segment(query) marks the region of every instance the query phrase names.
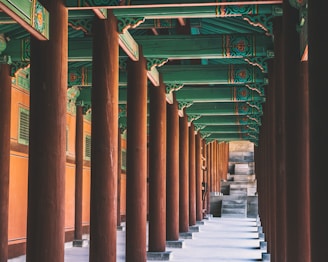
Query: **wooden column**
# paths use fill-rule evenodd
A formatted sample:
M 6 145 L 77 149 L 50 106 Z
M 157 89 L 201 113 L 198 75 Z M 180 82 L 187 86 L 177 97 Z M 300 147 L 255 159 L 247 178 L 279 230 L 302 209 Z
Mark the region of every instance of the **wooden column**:
M 83 234 L 82 225 L 82 202 L 83 180 L 83 107 L 80 105 L 76 105 L 76 128 L 75 133 L 76 131 L 75 142 L 75 221 L 74 236 L 74 240 L 82 240 L 82 232 Z M 78 245 L 78 242 L 75 243 Z
M 276 85 L 275 94 L 276 98 L 275 113 L 276 132 L 275 136 L 276 146 L 276 166 L 277 196 L 276 207 L 278 211 L 276 219 L 276 224 L 277 228 L 276 235 L 277 240 L 276 245 L 276 253 L 275 262 L 286 262 L 286 244 L 287 246 L 286 237 L 286 169 L 286 164 L 285 147 L 286 143 L 285 124 L 285 98 L 284 89 L 289 87 L 285 87 L 283 82 L 285 71 L 283 60 L 284 55 L 289 55 L 284 53 L 283 45 L 285 36 L 282 30 L 282 17 L 277 17 L 274 24 L 275 46 L 275 65 Z
M 149 129 L 149 195 L 151 196 L 149 199 L 149 210 L 148 251 L 153 252 L 164 252 L 166 245 L 166 89 L 162 79 L 159 87 L 150 86 L 150 106 Z
M 0 154 L 0 219 L 0 262 L 7 262 L 8 258 L 8 220 L 9 198 L 9 182 L 10 172 L 9 174 L 10 166 L 10 133 L 11 111 L 11 84 L 10 69 L 10 65 L 6 64 L 2 64 L 0 67 L 0 81 L 1 85 L 0 90 Z
M 207 153 L 206 152 L 207 165 L 207 208 L 206 213 L 209 214 L 211 213 L 211 199 L 212 185 L 213 181 L 212 180 L 212 148 L 213 142 L 211 142 L 206 145 Z
M 267 98 L 268 96 L 267 105 L 267 116 L 269 120 L 270 127 L 266 136 L 267 140 L 270 143 L 266 149 L 269 153 L 268 174 L 269 186 L 269 203 L 271 204 L 269 221 L 268 230 L 264 232 L 268 232 L 269 236 L 267 249 L 270 254 L 272 259 L 275 257 L 276 227 L 276 219 L 277 215 L 276 202 L 277 197 L 276 178 L 276 141 L 271 137 L 275 137 L 275 102 L 275 92 L 276 86 L 275 77 L 276 79 L 274 64 L 274 59 L 268 60 L 268 70 L 269 84 L 267 90 Z
M 213 153 L 214 143 L 213 141 L 209 143 L 209 154 L 210 162 L 209 175 L 210 181 L 209 179 L 210 188 L 210 192 L 214 192 L 215 191 L 214 188 L 214 173 L 213 171 L 214 167 L 213 169 L 214 163 L 214 155 Z
M 118 62 L 118 53 L 119 48 L 117 28 L 117 21 L 111 11 L 109 11 L 107 20 L 95 19 L 93 26 L 93 72 L 92 103 L 91 166 L 91 186 L 90 231 L 90 262 L 101 261 L 116 261 L 116 254 L 117 192 L 117 175 L 118 153 L 118 77 L 119 73 Z
M 201 136 L 199 132 L 197 132 L 195 139 L 195 144 L 196 142 L 195 149 L 195 156 L 196 160 L 195 164 L 196 170 L 196 218 L 197 221 L 201 221 L 203 219 L 202 212 L 203 208 L 202 201 L 202 183 L 203 179 L 202 164 L 202 141 Z
M 303 262 L 310 261 L 309 235 L 307 230 L 310 226 L 309 207 L 309 192 L 308 185 L 303 182 L 306 181 L 309 170 L 308 160 L 308 122 L 308 99 L 305 95 L 304 88 L 307 83 L 307 78 L 303 83 L 300 72 L 300 40 L 299 33 L 296 29 L 299 23 L 299 10 L 293 7 L 288 3 L 284 7 L 283 27 L 285 38 L 284 44 L 285 54 L 284 60 L 285 68 L 289 70 L 285 73 L 285 86 L 286 104 L 286 155 L 287 215 L 287 261 L 293 260 Z M 303 67 L 303 74 L 307 75 L 307 68 Z
M 218 163 L 217 152 L 217 143 L 216 139 L 213 143 L 212 151 L 213 153 L 213 158 L 212 156 L 213 162 L 211 163 L 213 163 L 212 167 L 213 177 L 213 191 L 216 192 L 217 192 L 217 167 Z
M 309 69 L 309 123 L 310 129 L 309 154 L 310 168 L 309 172 L 310 176 L 310 190 L 311 194 L 310 199 L 311 235 L 311 261 L 325 261 L 327 258 L 327 245 L 328 223 L 328 214 L 324 211 L 326 206 L 328 195 L 327 185 L 328 179 L 325 174 L 327 169 L 327 161 L 326 157 L 327 143 L 326 136 L 328 129 L 323 112 L 327 111 L 327 99 L 328 91 L 325 84 L 327 74 L 325 65 L 328 58 L 327 53 L 322 51 L 327 47 L 327 38 L 322 36 L 326 34 L 326 26 L 324 22 L 327 18 L 326 8 L 323 8 L 321 1 L 313 1 L 308 1 L 308 29 L 309 59 L 308 63 Z
M 189 127 L 189 226 L 192 226 L 196 224 L 196 170 L 195 143 L 195 128 L 193 123 L 191 123 Z
M 166 178 L 167 180 L 166 187 L 166 240 L 179 240 L 179 122 L 178 107 L 176 99 L 174 97 L 173 104 L 167 104 L 167 167 L 166 172 L 167 170 Z
M 126 208 L 126 262 L 146 262 L 146 244 L 147 200 L 147 78 L 146 61 L 142 54 L 142 51 L 140 47 L 139 61 L 128 61 L 127 105 L 127 163 Z
M 122 135 L 123 130 L 120 129 L 122 128 L 118 128 L 118 154 L 117 177 L 117 227 L 120 227 L 121 225 L 121 209 L 120 211 L 121 205 L 121 175 L 122 169 L 121 171 L 122 161 Z
M 28 201 L 26 262 L 64 262 L 65 218 L 65 179 L 66 157 L 66 132 L 67 74 L 68 26 L 68 11 L 63 1 L 59 0 L 43 1 L 39 2 L 50 12 L 49 31 L 50 39 L 46 41 L 40 41 L 31 36 L 30 83 L 30 118 L 28 176 Z
M 206 214 L 209 213 L 209 190 L 208 165 L 208 146 L 206 143 L 205 139 L 203 139 L 202 142 L 202 146 L 203 146 L 202 150 L 203 158 L 202 164 L 203 176 L 203 182 L 205 182 L 205 184 L 202 184 L 204 192 L 203 196 L 202 194 L 203 204 L 203 210 L 205 210 Z M 205 215 L 203 211 L 203 217 Z
M 179 232 L 189 232 L 189 139 L 188 120 L 187 116 L 184 111 L 184 116 L 179 118 L 179 137 L 180 135 L 179 142 L 179 162 L 180 160 L 179 167 Z

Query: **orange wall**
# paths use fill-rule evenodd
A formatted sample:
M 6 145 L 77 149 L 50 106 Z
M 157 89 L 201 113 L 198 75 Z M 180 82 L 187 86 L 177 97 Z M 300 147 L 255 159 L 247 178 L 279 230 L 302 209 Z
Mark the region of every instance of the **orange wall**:
M 26 241 L 27 211 L 28 170 L 28 150 L 27 146 L 18 144 L 19 116 L 19 108 L 29 109 L 29 91 L 12 84 L 11 123 L 11 139 L 10 166 L 9 204 L 9 225 L 8 232 L 9 244 L 14 244 Z M 67 118 L 68 142 L 66 155 L 71 160 L 67 162 L 66 167 L 65 203 L 65 231 L 74 230 L 75 198 L 75 166 L 74 162 L 75 154 L 75 115 L 68 113 Z M 83 170 L 83 221 L 84 225 L 88 225 L 90 220 L 90 166 L 85 166 Z M 91 123 L 85 119 L 84 124 L 85 134 L 91 134 Z
M 9 193 L 10 191 L 9 200 L 9 239 L 10 240 L 9 244 L 14 243 L 25 241 L 26 232 L 27 216 L 27 177 L 28 161 L 27 156 L 15 152 L 11 152 L 10 167 L 10 180 Z
M 10 170 L 9 205 L 9 245 L 27 241 L 26 240 L 27 212 L 28 165 L 28 147 L 23 145 L 18 144 L 19 114 L 19 106 L 29 110 L 29 94 L 28 90 L 12 85 L 11 122 L 11 135 Z M 68 142 L 66 156 L 67 154 L 66 173 L 65 198 L 65 230 L 70 231 L 74 230 L 75 196 L 75 166 L 74 162 L 75 156 L 75 130 L 76 121 L 75 114 L 67 113 L 67 123 L 66 127 L 68 131 L 67 136 Z M 83 170 L 82 217 L 83 225 L 89 225 L 90 217 L 90 199 L 91 173 L 90 162 L 86 161 Z M 120 209 L 123 216 L 126 214 L 126 175 L 124 170 L 121 176 L 121 202 Z M 91 135 L 91 122 L 85 119 L 84 122 L 84 135 Z M 122 140 L 122 148 L 126 149 L 126 141 L 124 137 Z
M 65 229 L 68 230 L 74 230 L 75 218 L 74 219 L 75 209 L 75 167 L 76 166 L 67 164 L 66 167 L 66 171 L 65 192 Z

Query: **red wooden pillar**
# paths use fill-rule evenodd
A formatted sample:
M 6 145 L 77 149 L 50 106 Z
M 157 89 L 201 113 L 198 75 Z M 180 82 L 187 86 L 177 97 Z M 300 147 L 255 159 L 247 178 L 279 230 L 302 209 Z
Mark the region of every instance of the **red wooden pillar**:
M 215 165 L 215 160 L 214 153 L 215 141 L 212 141 L 210 144 L 210 156 L 211 160 L 210 171 L 210 178 L 211 192 L 215 192 L 215 171 L 214 173 Z
M 121 225 L 121 209 L 120 211 L 121 205 L 121 175 L 122 169 L 121 171 L 122 161 L 122 137 L 121 132 L 122 132 L 121 128 L 118 128 L 118 154 L 117 177 L 117 227 L 120 227 Z
M 326 175 L 327 165 L 326 154 L 321 152 L 326 152 L 327 146 L 326 134 L 328 133 L 327 125 L 323 114 L 327 109 L 327 103 L 326 99 L 328 91 L 325 87 L 324 79 L 328 76 L 324 66 L 327 60 L 327 53 L 322 51 L 327 45 L 327 39 L 322 37 L 322 34 L 317 32 L 326 32 L 325 25 L 322 21 L 325 21 L 327 16 L 326 8 L 323 8 L 321 1 L 308 1 L 308 29 L 309 59 L 308 63 L 309 69 L 309 86 L 308 90 L 309 104 L 309 115 L 310 139 L 309 143 L 310 179 L 310 190 L 311 194 L 310 199 L 311 235 L 311 261 L 323 261 L 327 259 L 327 244 L 328 224 L 328 216 L 327 212 L 322 212 L 325 208 L 328 195 L 327 186 L 328 180 Z
M 207 202 L 206 210 L 207 208 L 207 214 L 210 214 L 210 194 L 212 191 L 211 171 L 211 165 L 212 161 L 211 156 L 211 143 L 207 143 L 209 144 L 206 144 L 206 159 L 207 163 L 206 168 L 207 189 L 206 204 Z
M 192 226 L 196 224 L 196 165 L 195 144 L 195 128 L 193 123 L 191 123 L 189 127 L 189 226 Z
M 2 64 L 0 67 L 0 81 L 1 85 L 0 90 L 0 154 L 0 219 L 1 217 L 0 226 L 0 262 L 6 262 L 8 259 L 8 219 L 9 197 L 9 185 L 10 153 L 10 133 L 11 111 L 11 84 L 10 69 L 10 65 L 6 64 Z
M 276 84 L 275 93 L 276 99 L 275 112 L 276 134 L 275 132 L 276 150 L 276 172 L 277 192 L 276 207 L 278 211 L 276 219 L 276 236 L 277 240 L 276 245 L 276 251 L 275 262 L 286 262 L 286 248 L 287 244 L 286 239 L 286 167 L 286 160 L 285 147 L 286 143 L 285 124 L 285 98 L 284 89 L 289 87 L 284 87 L 283 81 L 285 72 L 285 66 L 284 68 L 283 58 L 285 54 L 283 48 L 284 36 L 282 29 L 282 17 L 277 17 L 275 21 L 274 31 L 275 39 L 274 37 L 275 45 L 275 66 Z
M 196 219 L 197 221 L 201 221 L 203 219 L 202 214 L 203 207 L 202 204 L 202 183 L 203 179 L 202 166 L 202 158 L 201 160 L 202 154 L 202 140 L 199 132 L 197 132 L 195 139 L 195 155 L 196 179 Z
M 66 126 L 67 78 L 68 20 L 68 11 L 63 1 L 59 0 L 44 1 L 39 1 L 50 13 L 49 31 L 50 39 L 46 41 L 41 41 L 31 37 L 30 84 L 30 125 L 28 181 L 28 203 L 27 226 L 27 262 L 59 262 L 64 261 L 65 221 L 65 179 L 66 157 Z
M 179 239 L 179 123 L 178 106 L 175 97 L 173 104 L 167 104 L 167 161 L 167 172 L 166 177 L 167 181 L 166 186 L 166 201 L 167 205 L 166 212 L 166 239 L 174 241 Z
M 203 208 L 202 215 L 204 218 L 204 215 L 209 212 L 208 211 L 209 205 L 208 207 L 209 197 L 208 176 L 208 153 L 206 141 L 205 139 L 202 139 L 202 178 L 203 176 L 202 183 L 202 198 Z M 204 214 L 204 209 L 206 213 Z
M 208 185 L 209 190 L 209 194 L 211 192 L 213 192 L 213 184 L 212 169 L 212 165 L 213 161 L 212 156 L 213 156 L 212 151 L 213 142 L 211 142 L 207 144 L 207 148 L 208 168 L 208 181 L 209 187 Z
M 127 164 L 126 199 L 126 262 L 146 262 L 146 241 L 147 209 L 147 75 L 146 62 L 140 47 L 139 54 L 139 61 L 128 61 L 128 74 L 127 97 Z
M 80 105 L 76 105 L 76 121 L 75 152 L 75 221 L 74 240 L 78 242 L 74 242 L 72 243 L 78 245 L 76 246 L 81 246 L 82 236 L 83 231 L 82 228 L 82 200 L 83 178 L 83 107 Z
M 309 245 L 309 233 L 308 229 L 310 225 L 309 214 L 310 210 L 308 201 L 309 193 L 308 184 L 305 184 L 309 170 L 308 156 L 309 152 L 308 147 L 308 106 L 308 99 L 305 95 L 304 88 L 307 83 L 307 78 L 303 83 L 300 72 L 300 40 L 299 33 L 296 29 L 299 22 L 299 10 L 293 7 L 289 3 L 284 5 L 283 28 L 285 40 L 284 45 L 285 52 L 284 63 L 287 70 L 284 81 L 287 88 L 285 88 L 286 102 L 286 154 L 287 214 L 287 261 L 293 260 L 302 262 L 311 261 Z M 307 69 L 304 65 L 302 74 L 307 74 Z
M 265 136 L 269 144 L 266 149 L 269 153 L 269 161 L 267 170 L 269 187 L 269 199 L 268 201 L 271 205 L 269 217 L 269 223 L 266 228 L 265 231 L 268 236 L 267 243 L 268 241 L 268 251 L 271 255 L 271 259 L 274 259 L 275 255 L 276 229 L 276 221 L 275 217 L 277 216 L 276 201 L 277 196 L 276 193 L 276 141 L 271 137 L 275 137 L 275 94 L 276 84 L 275 80 L 276 76 L 275 77 L 274 59 L 268 61 L 269 83 L 267 90 L 267 98 L 268 96 L 267 105 L 267 118 L 269 122 L 269 127 L 268 134 Z
M 107 19 L 95 19 L 93 26 L 93 72 L 92 103 L 91 172 L 91 186 L 90 231 L 90 261 L 116 261 L 116 253 L 117 191 L 118 135 L 118 75 L 119 71 L 118 64 L 118 53 L 119 48 L 117 28 L 117 21 L 111 11 Z
M 218 146 L 216 139 L 213 143 L 213 149 L 212 147 L 213 155 L 213 169 L 212 167 L 213 173 L 213 191 L 216 192 L 217 192 L 217 179 L 218 181 L 217 174 L 218 159 L 217 152 L 217 144 Z
M 149 129 L 149 193 L 151 197 L 149 199 L 149 218 L 148 247 L 148 251 L 153 252 L 164 252 L 166 245 L 166 91 L 164 83 L 161 80 L 159 88 L 152 86 L 150 89 L 150 106 Z
M 179 118 L 179 162 L 180 160 L 179 167 L 179 232 L 189 232 L 189 139 L 188 120 L 187 116 L 184 111 L 184 116 Z
M 225 144 L 224 155 L 225 153 L 224 173 L 224 179 L 227 180 L 227 177 L 229 169 L 228 165 L 229 163 L 229 143 L 226 142 Z

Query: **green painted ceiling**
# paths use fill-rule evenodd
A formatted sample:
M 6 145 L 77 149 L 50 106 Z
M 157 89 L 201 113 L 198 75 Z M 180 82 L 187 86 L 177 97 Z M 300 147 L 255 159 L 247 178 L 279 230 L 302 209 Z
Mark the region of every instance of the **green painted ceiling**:
M 119 21 L 119 33 L 126 26 L 130 28 L 127 33 L 137 44 L 142 46 L 150 68 L 162 74 L 163 80 L 167 87 L 167 101 L 171 101 L 174 91 L 181 110 L 185 108 L 188 118 L 207 141 L 216 140 L 220 141 L 247 140 L 257 144 L 265 100 L 265 90 L 268 84 L 267 69 L 267 62 L 274 56 L 273 47 L 272 21 L 275 16 L 282 15 L 281 1 L 261 1 L 261 5 L 253 1 L 246 1 L 253 4 L 242 5 L 244 1 L 207 1 L 185 0 L 175 1 L 171 0 L 153 1 L 106 1 L 66 0 L 69 13 L 68 31 L 69 35 L 69 76 L 76 76 L 75 81 L 69 81 L 67 89 L 78 87 L 80 92 L 77 100 L 92 108 L 90 96 L 92 85 L 92 63 L 91 46 L 92 42 L 91 25 L 96 14 L 91 7 L 113 9 Z M 14 71 L 29 63 L 29 41 L 30 33 L 0 9 L 0 34 L 4 35 L 8 46 L 0 53 L 1 61 L 6 62 L 9 56 Z M 120 101 L 121 112 L 119 121 L 121 126 L 125 126 L 126 118 L 124 112 L 126 101 L 126 75 L 124 64 L 128 56 L 121 47 L 120 52 Z M 149 81 L 150 88 L 154 84 Z M 135 24 L 140 24 L 134 28 Z

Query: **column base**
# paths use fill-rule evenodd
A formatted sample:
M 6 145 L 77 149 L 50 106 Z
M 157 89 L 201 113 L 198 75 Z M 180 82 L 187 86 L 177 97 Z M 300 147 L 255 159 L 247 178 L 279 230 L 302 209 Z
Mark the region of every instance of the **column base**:
M 157 252 L 149 252 L 148 250 L 147 255 L 147 260 L 161 260 L 166 261 L 171 259 L 171 255 L 172 253 L 171 251 Z
M 271 261 L 270 254 L 271 253 L 262 253 L 262 261 L 269 262 Z
M 123 225 L 119 225 L 118 227 L 117 225 L 117 230 L 120 231 L 125 231 L 125 226 Z
M 265 239 L 265 234 L 263 233 L 259 233 L 259 239 L 264 241 Z
M 179 234 L 180 238 L 185 239 L 192 239 L 193 233 L 194 232 L 180 232 Z
M 206 214 L 204 218 L 205 220 L 209 220 L 214 217 L 213 216 L 212 214 Z
M 199 226 L 195 225 L 191 225 L 193 226 L 189 226 L 189 231 L 192 232 L 199 232 Z
M 87 239 L 84 239 L 80 240 L 73 240 L 73 244 L 72 242 L 73 247 L 83 247 L 88 246 L 89 242 L 89 240 Z
M 182 248 L 186 245 L 184 245 L 184 241 L 182 240 L 169 240 L 167 241 L 166 242 L 166 247 L 173 248 Z
M 203 221 L 196 221 L 196 225 L 205 225 L 205 221 L 201 220 Z
M 266 253 L 267 251 L 267 242 L 265 241 L 260 241 L 260 248 L 259 246 L 260 250 L 264 250 L 262 251 Z

